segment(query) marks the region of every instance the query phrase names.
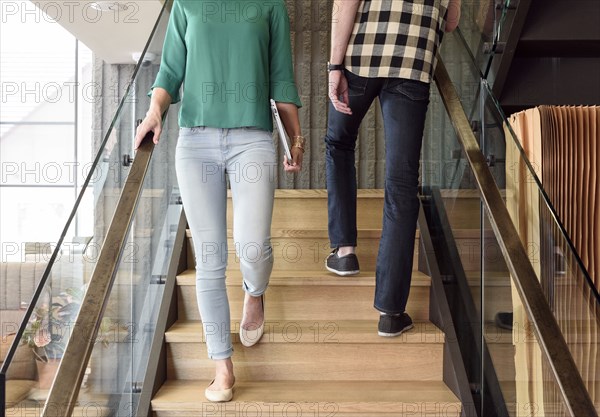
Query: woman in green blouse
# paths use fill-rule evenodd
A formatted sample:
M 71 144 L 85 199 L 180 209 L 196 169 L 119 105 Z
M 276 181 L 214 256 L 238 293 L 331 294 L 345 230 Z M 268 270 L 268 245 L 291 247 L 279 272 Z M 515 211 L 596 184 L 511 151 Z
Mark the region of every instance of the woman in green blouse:
M 161 116 L 171 103 L 182 102 L 179 117 L 180 131 L 176 153 L 176 172 L 185 210 L 193 238 L 196 257 L 196 283 L 197 297 L 209 357 L 215 361 L 217 375 L 204 394 L 209 401 L 228 401 L 232 399 L 234 380 L 230 326 L 230 313 L 225 283 L 228 250 L 226 217 L 227 177 L 230 184 L 234 208 L 234 240 L 242 274 L 245 294 L 244 310 L 240 330 L 240 339 L 245 346 L 252 346 L 261 338 L 264 326 L 263 295 L 268 285 L 273 259 L 270 235 L 276 172 L 276 157 L 272 137 L 272 121 L 269 99 L 274 99 L 288 134 L 292 139 L 292 163 L 285 158 L 284 169 L 288 172 L 299 172 L 302 166 L 304 140 L 301 134 L 298 113 L 301 105 L 294 79 L 292 63 L 289 20 L 284 0 L 175 0 L 166 35 L 160 69 L 152 88 L 150 108 L 136 135 L 136 148 L 147 133 L 152 131 L 157 145 L 162 131 Z

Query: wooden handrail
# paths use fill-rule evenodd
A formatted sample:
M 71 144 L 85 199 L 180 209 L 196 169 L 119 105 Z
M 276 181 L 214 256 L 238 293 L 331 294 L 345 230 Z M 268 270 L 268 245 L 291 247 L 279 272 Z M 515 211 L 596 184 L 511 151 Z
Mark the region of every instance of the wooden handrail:
M 458 139 L 473 173 L 482 200 L 489 214 L 490 223 L 526 312 L 533 325 L 539 345 L 549 364 L 556 382 L 561 392 L 565 405 L 571 417 L 590 417 L 598 415 L 558 324 L 555 319 L 521 241 L 483 154 L 475 137 L 456 90 L 441 58 L 435 72 L 435 81 Z

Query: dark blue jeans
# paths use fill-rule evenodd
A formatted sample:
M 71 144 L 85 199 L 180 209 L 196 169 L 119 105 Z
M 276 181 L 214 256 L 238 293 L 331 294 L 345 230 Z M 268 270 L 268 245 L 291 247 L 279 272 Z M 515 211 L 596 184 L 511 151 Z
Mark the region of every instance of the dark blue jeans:
M 419 164 L 426 115 L 429 102 L 430 85 L 419 81 L 391 78 L 364 78 L 345 71 L 349 86 L 350 106 L 354 115 L 349 116 L 339 113 L 330 104 L 327 134 L 325 138 L 329 221 L 328 225 L 331 247 L 357 246 L 356 205 L 357 188 L 355 162 L 355 148 L 359 126 L 375 98 L 379 97 L 384 122 L 385 136 L 385 190 L 382 232 L 378 254 L 376 270 L 376 286 L 374 306 L 379 311 L 391 314 L 403 313 L 406 307 L 411 283 L 416 227 L 419 209 L 418 190 Z

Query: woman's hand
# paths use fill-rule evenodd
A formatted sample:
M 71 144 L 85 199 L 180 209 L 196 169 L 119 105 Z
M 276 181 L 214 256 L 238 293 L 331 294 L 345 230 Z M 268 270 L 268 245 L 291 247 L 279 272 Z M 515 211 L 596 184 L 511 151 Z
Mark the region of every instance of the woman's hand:
M 301 137 L 301 130 L 297 105 L 290 103 L 276 102 L 277 108 L 280 115 L 287 134 L 292 140 L 292 146 L 290 150 L 293 161 L 292 165 L 285 155 L 283 164 L 285 172 L 300 172 L 302 167 L 303 155 L 303 149 L 296 146 L 293 147 L 295 138 Z M 304 146 L 304 141 L 302 141 L 301 146 Z
M 303 150 L 297 147 L 292 147 L 290 151 L 292 155 L 293 160 L 293 164 L 290 164 L 286 156 L 284 156 L 284 161 L 283 163 L 285 172 L 293 172 L 297 173 L 301 171 L 302 167 L 303 157 Z
M 145 137 L 149 132 L 154 132 L 153 141 L 156 146 L 159 142 L 162 129 L 162 119 L 160 114 L 156 112 L 149 111 L 144 119 L 137 129 L 136 132 L 134 149 L 137 150 Z
M 165 89 L 156 86 L 153 91 L 149 110 L 141 124 L 137 128 L 136 132 L 134 149 L 137 150 L 146 135 L 150 132 L 154 133 L 153 141 L 156 146 L 159 142 L 162 130 L 162 115 L 165 113 L 172 101 L 171 97 Z

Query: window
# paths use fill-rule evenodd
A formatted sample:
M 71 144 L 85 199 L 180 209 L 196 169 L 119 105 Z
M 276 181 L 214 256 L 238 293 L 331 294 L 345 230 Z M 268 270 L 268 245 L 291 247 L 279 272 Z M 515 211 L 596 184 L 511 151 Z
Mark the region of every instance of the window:
M 1 261 L 20 261 L 24 259 L 25 242 L 55 242 L 59 237 L 77 198 L 92 158 L 92 100 L 90 94 L 92 83 L 92 52 L 60 25 L 47 17 L 40 18 L 40 13 L 5 15 L 0 28 L 0 156 L 1 170 L 0 193 L 0 249 Z M 83 201 L 86 210 L 80 210 L 66 239 L 93 235 L 93 208 L 91 202 Z M 31 4 L 22 3 L 22 7 L 34 8 Z

